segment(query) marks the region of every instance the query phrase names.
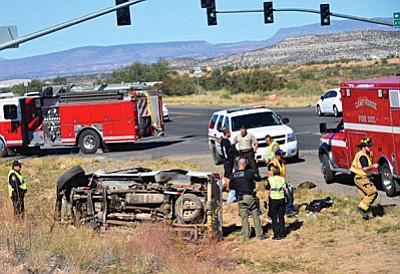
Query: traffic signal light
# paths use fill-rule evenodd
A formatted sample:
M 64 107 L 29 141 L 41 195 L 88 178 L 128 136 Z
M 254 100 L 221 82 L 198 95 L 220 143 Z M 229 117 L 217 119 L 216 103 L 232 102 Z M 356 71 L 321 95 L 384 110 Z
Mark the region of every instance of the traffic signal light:
M 321 22 L 321 26 L 331 25 L 330 24 L 330 8 L 329 4 L 320 4 L 320 10 Z
M 118 9 L 116 12 L 117 18 L 117 24 L 118 26 L 131 25 L 130 11 L 129 6 L 127 7 Z M 117 6 L 118 5 L 130 1 L 128 0 L 116 0 L 115 2 Z
M 209 26 L 213 25 L 217 25 L 217 15 L 215 7 L 211 7 L 213 8 L 207 8 L 207 21 Z
M 274 22 L 273 11 L 273 3 L 271 2 L 264 2 L 264 18 L 265 24 L 273 23 Z
M 215 7 L 215 0 L 201 0 L 201 8 L 210 8 Z

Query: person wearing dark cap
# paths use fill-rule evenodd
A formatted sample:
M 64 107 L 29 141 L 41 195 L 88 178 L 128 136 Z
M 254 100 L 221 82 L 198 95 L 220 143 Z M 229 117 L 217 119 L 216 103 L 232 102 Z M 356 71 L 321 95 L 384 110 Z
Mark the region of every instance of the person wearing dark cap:
M 279 149 L 275 151 L 275 158 L 271 160 L 269 164 L 268 165 L 268 177 L 272 177 L 273 175 L 271 170 L 273 166 L 280 170 L 279 171 L 279 175 L 282 177 L 286 178 L 286 167 L 284 158 L 285 154 L 283 150 Z M 294 205 L 294 188 L 292 184 L 287 183 L 288 193 L 287 191 L 288 194 L 286 198 L 286 215 L 289 217 L 296 215 L 298 212 L 298 206 Z
M 22 164 L 16 160 L 12 164 L 12 168 L 8 175 L 8 193 L 13 203 L 14 211 L 14 215 L 23 218 L 25 209 L 24 206 L 24 197 L 27 190 L 27 185 L 23 176 L 21 173 Z
M 351 172 L 354 177 L 354 181 L 360 195 L 361 201 L 356 208 L 356 212 L 360 213 L 366 220 L 374 216 L 371 210 L 371 205 L 375 200 L 378 194 L 375 185 L 371 182 L 372 174 L 371 170 L 379 168 L 379 164 L 375 163 L 372 163 L 372 153 L 370 149 L 372 145 L 371 138 L 363 138 L 358 146 L 360 149 L 355 156 L 350 169 Z
M 245 126 L 241 126 L 239 134 L 235 136 L 235 137 L 232 143 L 234 145 L 238 143 L 238 147 L 239 153 L 240 158 L 245 158 L 248 162 L 249 165 L 251 169 L 258 173 L 259 172 L 255 159 L 255 152 L 257 151 L 258 147 L 258 143 L 256 139 L 252 134 L 248 132 Z
M 280 172 L 280 176 L 285 177 L 286 177 L 286 167 L 284 159 L 284 155 L 285 155 L 284 151 L 280 149 L 277 149 L 275 153 L 275 157 L 269 162 L 268 167 L 268 177 L 272 176 L 270 169 L 274 166 L 278 168 Z

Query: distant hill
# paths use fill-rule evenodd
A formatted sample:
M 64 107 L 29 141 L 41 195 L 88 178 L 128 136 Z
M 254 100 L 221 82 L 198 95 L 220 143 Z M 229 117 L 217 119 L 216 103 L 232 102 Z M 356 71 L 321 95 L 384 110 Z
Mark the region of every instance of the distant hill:
M 399 46 L 400 36 L 400 32 L 396 32 L 363 30 L 363 31 L 346 32 L 323 35 L 310 35 L 286 39 L 274 45 L 248 52 L 239 54 L 222 56 L 205 60 L 185 59 L 175 59 L 169 60 L 170 66 L 179 71 L 186 71 L 191 69 L 195 66 L 214 68 L 220 68 L 225 66 L 240 67 L 251 67 L 257 65 L 264 67 L 274 65 L 298 65 L 313 61 L 322 61 L 372 59 L 379 59 L 400 56 L 400 50 Z
M 337 33 L 361 30 L 373 30 L 394 31 L 394 28 L 379 25 L 348 20 L 342 20 L 340 21 L 332 21 L 330 27 L 322 27 L 318 24 L 305 25 L 305 26 L 280 29 L 274 36 L 266 40 L 260 41 L 246 41 L 234 43 L 229 43 L 213 44 L 203 41 L 168 42 L 160 43 L 152 43 L 117 45 L 104 47 L 96 46 L 81 47 L 59 52 L 36 56 L 17 59 L 0 59 L 0 80 L 12 78 L 29 78 L 33 77 L 46 78 L 61 76 L 87 74 L 112 71 L 126 66 L 135 61 L 150 64 L 156 62 L 161 59 L 171 59 L 175 65 L 177 60 L 185 60 L 186 64 L 193 64 L 202 62 L 213 58 L 233 55 L 250 52 L 273 45 L 286 39 L 299 37 L 307 35 L 316 35 Z M 391 18 L 377 18 L 378 20 L 390 22 Z M 184 67 L 187 65 L 180 65 Z

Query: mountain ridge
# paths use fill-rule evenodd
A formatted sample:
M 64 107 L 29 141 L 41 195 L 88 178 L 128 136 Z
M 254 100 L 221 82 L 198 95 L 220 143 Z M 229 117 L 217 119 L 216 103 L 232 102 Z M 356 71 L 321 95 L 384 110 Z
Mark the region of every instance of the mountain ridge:
M 312 24 L 299 27 L 284 28 L 279 30 L 269 39 L 258 41 L 245 41 L 229 43 L 224 43 L 212 44 L 205 41 L 177 41 L 153 43 L 130 44 L 107 46 L 87 46 L 70 49 L 63 51 L 28 57 L 15 59 L 0 59 L 0 79 L 17 78 L 52 78 L 50 77 L 107 72 L 125 67 L 134 62 L 139 62 L 149 64 L 156 62 L 161 59 L 172 60 L 173 63 L 182 58 L 193 60 L 193 63 L 201 63 L 213 58 L 222 58 L 233 55 L 244 54 L 276 44 L 286 39 L 300 37 L 306 35 L 314 35 L 338 33 L 349 31 L 364 29 L 384 31 L 391 32 L 396 30 L 392 28 L 363 22 L 356 22 L 349 20 L 341 20 L 339 21 L 332 21 L 330 27 L 322 27 L 318 24 Z M 388 21 L 390 18 L 376 18 L 382 21 Z

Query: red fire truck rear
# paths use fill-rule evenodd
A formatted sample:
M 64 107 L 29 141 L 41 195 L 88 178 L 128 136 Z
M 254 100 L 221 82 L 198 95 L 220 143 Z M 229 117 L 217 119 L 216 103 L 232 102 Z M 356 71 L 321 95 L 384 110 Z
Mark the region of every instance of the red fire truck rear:
M 373 162 L 379 163 L 379 168 L 374 171 L 374 175 L 379 175 L 382 188 L 388 196 L 395 196 L 399 190 L 400 169 L 400 76 L 391 77 L 347 82 L 341 83 L 341 90 L 343 109 L 343 116 L 335 129 L 327 129 L 326 123 L 320 124 L 320 129 L 321 133 L 326 133 L 320 140 L 319 157 L 326 182 L 329 183 L 336 181 L 335 175 L 337 172 L 348 173 L 354 157 L 357 152 L 357 146 L 364 137 L 371 137 L 373 145 L 371 149 Z
M 137 90 L 133 85 L 104 85 L 93 87 L 77 87 L 69 89 L 62 87 L 47 87 L 40 92 L 27 94 L 21 97 L 12 97 L 12 94 L 1 94 L 0 105 L 0 150 L 1 156 L 5 156 L 12 152 L 25 153 L 34 149 L 71 146 L 79 147 L 82 153 L 91 154 L 111 143 L 134 142 L 150 137 L 164 135 L 161 91 L 155 90 L 150 91 L 142 90 Z

